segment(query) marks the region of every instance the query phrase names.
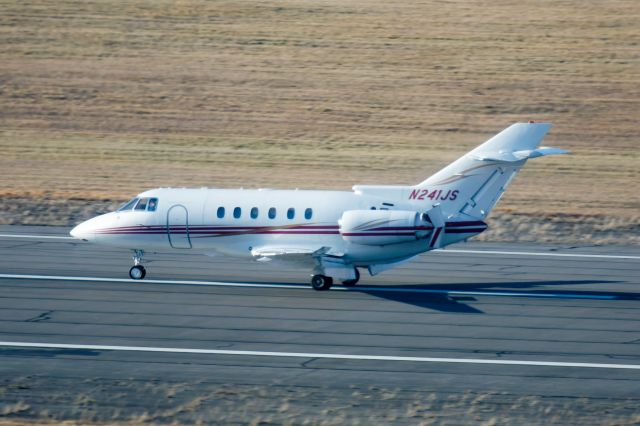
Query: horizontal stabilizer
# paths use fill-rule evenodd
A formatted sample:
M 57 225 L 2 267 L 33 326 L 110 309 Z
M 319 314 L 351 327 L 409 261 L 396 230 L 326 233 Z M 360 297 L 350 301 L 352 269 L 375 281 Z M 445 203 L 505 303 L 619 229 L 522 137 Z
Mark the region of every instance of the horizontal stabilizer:
M 499 151 L 499 152 L 486 152 L 473 153 L 472 156 L 476 159 L 482 161 L 515 162 L 539 157 L 543 156 L 564 154 L 568 154 L 569 151 L 557 148 L 547 147 L 542 147 L 532 150 L 523 150 L 512 152 Z

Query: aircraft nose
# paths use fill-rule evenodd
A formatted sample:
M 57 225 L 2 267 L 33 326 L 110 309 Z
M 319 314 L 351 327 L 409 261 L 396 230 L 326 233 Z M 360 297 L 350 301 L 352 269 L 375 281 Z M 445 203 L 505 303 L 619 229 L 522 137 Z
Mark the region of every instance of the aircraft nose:
M 87 241 L 94 236 L 94 230 L 92 226 L 87 223 L 88 221 L 81 223 L 75 227 L 70 231 L 70 235 L 75 238 Z

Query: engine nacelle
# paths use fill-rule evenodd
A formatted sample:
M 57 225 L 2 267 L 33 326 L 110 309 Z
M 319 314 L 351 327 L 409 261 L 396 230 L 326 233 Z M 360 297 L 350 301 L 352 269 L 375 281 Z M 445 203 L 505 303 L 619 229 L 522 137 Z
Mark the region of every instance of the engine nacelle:
M 376 210 L 352 210 L 344 212 L 339 222 L 340 228 L 340 233 L 345 240 L 355 244 L 368 245 L 384 245 L 405 243 L 424 238 L 432 232 L 433 226 L 427 214 L 414 211 Z

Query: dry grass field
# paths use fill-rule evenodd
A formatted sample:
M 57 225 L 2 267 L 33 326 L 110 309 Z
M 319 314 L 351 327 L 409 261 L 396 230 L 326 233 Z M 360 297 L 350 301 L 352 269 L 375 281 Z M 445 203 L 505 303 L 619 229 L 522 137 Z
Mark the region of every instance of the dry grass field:
M 27 426 L 60 425 L 66 426 L 229 425 L 341 426 L 416 425 L 475 425 L 484 426 L 507 425 L 580 425 L 633 426 L 640 422 L 636 399 L 568 398 L 532 395 L 518 395 L 496 392 L 434 392 L 372 386 L 339 388 L 293 386 L 280 383 L 261 385 L 218 384 L 209 380 L 182 382 L 141 381 L 133 379 L 111 380 L 99 378 L 86 380 L 81 383 L 71 378 L 57 379 L 75 392 L 67 392 L 51 386 L 51 378 L 39 376 L 6 379 L 0 386 L 5 392 L 5 401 L 0 401 L 0 426 Z M 143 398 L 145 403 L 131 404 Z
M 497 212 L 544 230 L 545 222 L 554 216 L 571 223 L 569 234 L 590 221 L 615 230 L 621 241 L 640 241 L 638 184 L 640 180 L 640 6 L 637 0 L 445 1 L 210 1 L 0 1 L 0 223 L 68 223 L 92 212 L 84 206 L 98 200 L 97 205 L 123 200 L 144 189 L 159 186 L 284 187 L 348 189 L 354 183 L 414 184 L 514 121 L 551 121 L 556 125 L 544 143 L 570 149 L 573 155 L 532 161 L 504 197 Z

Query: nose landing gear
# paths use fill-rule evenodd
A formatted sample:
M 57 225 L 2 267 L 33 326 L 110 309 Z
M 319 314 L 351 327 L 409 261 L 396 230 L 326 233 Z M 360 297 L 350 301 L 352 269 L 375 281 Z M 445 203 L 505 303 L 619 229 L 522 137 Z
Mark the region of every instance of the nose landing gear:
M 146 274 L 146 269 L 141 265 L 136 265 L 132 267 L 131 267 L 129 271 L 129 275 L 131 279 L 138 280 L 140 280 L 144 278 Z
M 134 262 L 134 266 L 130 268 L 129 273 L 130 278 L 135 280 L 139 280 L 143 279 L 146 275 L 146 269 L 141 265 L 142 259 L 144 252 L 143 250 L 134 250 L 133 260 Z

